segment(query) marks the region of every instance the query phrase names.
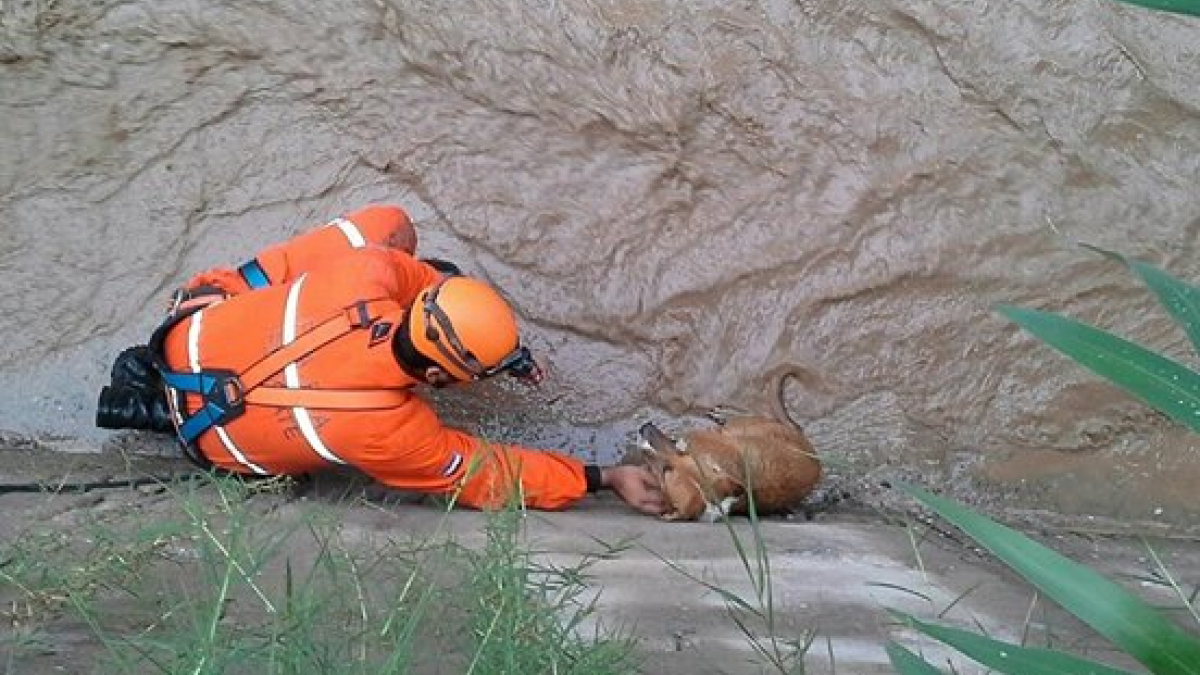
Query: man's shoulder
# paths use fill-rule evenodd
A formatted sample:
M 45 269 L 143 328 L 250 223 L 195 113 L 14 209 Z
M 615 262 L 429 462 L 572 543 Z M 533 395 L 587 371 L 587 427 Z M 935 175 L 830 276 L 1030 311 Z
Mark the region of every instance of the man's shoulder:
M 398 264 L 404 264 L 401 258 L 406 255 L 381 246 L 370 245 L 352 249 L 332 256 L 325 262 L 310 273 L 314 275 L 332 276 L 349 271 L 356 271 L 355 276 L 363 278 L 371 276 L 393 276 Z
M 406 267 L 410 265 L 421 265 L 415 259 L 403 252 L 379 246 L 365 246 L 339 254 L 308 274 L 311 282 L 323 286 L 342 287 L 355 294 L 393 295 L 398 287 L 405 285 L 403 281 L 408 278 Z

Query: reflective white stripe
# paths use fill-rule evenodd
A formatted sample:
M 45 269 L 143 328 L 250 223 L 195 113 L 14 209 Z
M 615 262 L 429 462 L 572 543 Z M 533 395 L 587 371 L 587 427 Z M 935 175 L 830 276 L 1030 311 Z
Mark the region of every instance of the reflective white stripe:
M 304 437 L 312 449 L 325 460 L 337 464 L 347 464 L 327 447 L 319 436 L 307 409 L 293 406 L 292 410 L 297 423 Z M 296 339 L 299 294 L 307 275 L 303 275 L 294 282 L 289 290 L 285 308 L 282 344 L 287 345 Z M 283 369 L 285 386 L 290 389 L 300 388 L 298 365 L 294 362 L 289 364 Z
M 268 471 L 256 464 L 250 461 L 240 450 L 233 441 L 223 426 L 215 426 L 214 429 L 226 449 L 237 462 L 245 466 L 258 475 L 269 475 Z
M 198 373 L 201 369 L 199 358 L 199 341 L 204 311 L 196 311 L 192 316 L 188 333 L 188 355 L 189 365 L 193 373 Z M 269 473 L 261 467 L 248 460 L 233 441 L 223 426 L 214 426 L 213 428 L 226 449 L 235 461 L 259 475 L 266 475 Z
M 199 340 L 204 313 L 202 310 L 194 313 L 191 318 L 188 334 L 188 351 L 189 367 L 194 374 L 200 372 L 199 354 Z
M 356 224 L 344 218 L 337 218 L 329 224 L 339 227 L 353 248 L 363 248 L 367 242 Z

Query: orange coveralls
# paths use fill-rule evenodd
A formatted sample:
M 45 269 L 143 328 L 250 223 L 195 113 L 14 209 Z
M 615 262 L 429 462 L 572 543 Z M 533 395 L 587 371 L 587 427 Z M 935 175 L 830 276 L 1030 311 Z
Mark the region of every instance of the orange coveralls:
M 217 467 L 244 474 L 283 475 L 304 473 L 335 465 L 351 465 L 390 487 L 434 493 L 449 493 L 461 488 L 457 502 L 473 508 L 498 508 L 518 489 L 525 506 L 541 509 L 565 509 L 583 497 L 587 487 L 583 462 L 564 454 L 490 442 L 442 425 L 431 407 L 411 390 L 417 383 L 400 367 L 392 353 L 391 340 L 419 292 L 438 278 L 438 272 L 412 255 L 416 240 L 407 217 L 400 208 L 372 206 L 261 252 L 256 258 L 272 285 L 252 291 L 236 269 L 211 270 L 196 276 L 185 286 L 217 285 L 232 296 L 198 311 L 171 328 L 163 344 L 164 360 L 172 370 L 187 372 L 224 368 L 238 373 L 303 332 L 360 301 L 369 301 L 374 321 L 369 327 L 345 334 L 294 363 L 264 383 L 264 387 L 353 389 L 400 388 L 404 393 L 393 408 L 370 410 L 343 410 L 302 407 L 285 408 L 247 404 L 242 415 L 202 433 L 195 442 L 197 449 Z M 190 414 L 200 407 L 199 395 L 186 394 L 184 410 Z

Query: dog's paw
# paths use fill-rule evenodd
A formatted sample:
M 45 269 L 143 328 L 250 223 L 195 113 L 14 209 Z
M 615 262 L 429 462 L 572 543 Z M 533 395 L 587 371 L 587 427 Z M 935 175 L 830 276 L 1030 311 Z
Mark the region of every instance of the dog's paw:
M 726 405 L 719 405 L 707 410 L 706 417 L 717 424 L 723 426 L 729 422 L 732 418 L 748 416 L 750 413 L 745 410 Z
M 722 499 L 718 504 L 708 503 L 703 514 L 699 517 L 702 522 L 712 523 L 724 519 L 728 517 L 733 507 L 737 502 L 738 498 L 733 496 Z

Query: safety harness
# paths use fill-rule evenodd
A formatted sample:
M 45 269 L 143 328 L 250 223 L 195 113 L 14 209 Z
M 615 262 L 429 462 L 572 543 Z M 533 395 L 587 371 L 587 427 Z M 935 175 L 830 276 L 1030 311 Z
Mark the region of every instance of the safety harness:
M 240 372 L 224 369 L 203 369 L 197 372 L 182 372 L 171 369 L 165 361 L 164 342 L 171 330 L 190 316 L 225 299 L 226 295 L 218 289 L 202 288 L 190 292 L 178 291 L 167 318 L 152 335 L 149 345 L 151 355 L 167 389 L 172 405 L 178 438 L 192 461 L 205 468 L 213 466 L 194 444 L 203 434 L 214 427 L 226 424 L 244 414 L 246 404 L 285 408 L 311 408 L 345 410 L 376 410 L 398 407 L 408 399 L 408 392 L 403 388 L 343 389 L 294 388 L 264 386 L 265 381 L 324 346 L 352 332 L 372 326 L 380 317 L 370 311 L 383 300 L 357 301 L 267 354 Z M 184 398 L 186 393 L 200 395 L 203 404 L 196 412 L 187 415 Z

